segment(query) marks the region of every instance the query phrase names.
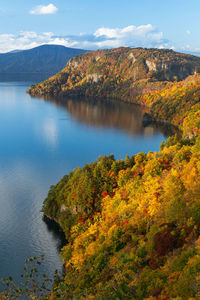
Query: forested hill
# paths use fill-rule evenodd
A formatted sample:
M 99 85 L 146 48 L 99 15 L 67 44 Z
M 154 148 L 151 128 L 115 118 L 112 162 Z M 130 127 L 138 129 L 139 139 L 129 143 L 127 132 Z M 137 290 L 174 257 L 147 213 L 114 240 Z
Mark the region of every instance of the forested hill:
M 174 135 L 161 145 L 159 152 L 139 153 L 123 160 L 115 160 L 113 156 L 102 157 L 82 168 L 78 167 L 60 180 L 57 184 L 51 187 L 43 206 L 44 214 L 59 222 L 69 243 L 62 249 L 62 255 L 65 266 L 65 274 L 63 278 L 54 282 L 50 299 L 90 299 L 177 300 L 200 299 L 200 74 L 195 74 L 182 79 L 188 75 L 199 71 L 199 59 L 192 56 L 187 56 L 166 50 L 125 49 L 98 51 L 79 56 L 69 62 L 63 71 L 43 84 L 32 87 L 31 91 L 41 94 L 79 92 L 87 93 L 96 95 L 101 88 L 109 95 L 113 95 L 117 92 L 126 99 L 136 100 L 150 108 L 152 118 L 156 121 L 164 120 L 177 126 L 183 133 L 181 140 Z M 142 87 L 138 96 L 130 98 L 131 84 Z M 147 53 L 152 55 L 151 63 L 147 63 Z M 147 65 L 154 66 L 154 71 L 147 70 Z M 139 60 L 140 56 L 140 63 L 137 68 L 132 66 Z M 173 76 L 177 76 L 172 83 Z M 114 81 L 116 85 L 110 85 Z M 133 61 L 128 64 L 129 59 Z
M 183 132 L 183 138 L 178 140 L 176 136 L 170 137 L 165 144 L 161 144 L 159 152 L 139 153 L 123 160 L 115 160 L 113 156 L 102 157 L 90 164 L 86 164 L 83 168 L 79 167 L 63 177 L 56 185 L 52 186 L 44 203 L 43 212 L 51 218 L 59 222 L 69 242 L 62 250 L 62 255 L 65 266 L 65 277 L 60 281 L 54 282 L 50 299 L 58 300 L 63 299 L 92 299 L 177 300 L 200 299 L 200 102 L 200 75 L 196 74 L 180 82 L 175 83 L 159 92 L 146 94 L 143 100 L 151 107 L 153 118 L 158 120 L 163 118 L 167 121 L 175 123 Z
M 29 89 L 29 93 L 33 95 L 39 95 L 52 94 L 56 95 L 61 94 L 67 95 L 71 94 L 92 96 L 111 97 L 134 102 L 140 98 L 143 93 L 159 90 L 164 87 L 169 82 L 184 80 L 188 76 L 200 72 L 200 58 L 191 55 L 180 53 L 165 49 L 121 48 L 108 50 L 100 50 L 86 53 L 69 60 L 65 68 L 57 74 L 44 82 L 38 85 L 33 86 Z
M 28 50 L 19 51 L 15 51 L 8 53 L 0 53 L 0 74 L 10 74 L 12 75 L 18 73 L 18 74 L 37 73 L 45 73 L 50 76 L 56 73 L 64 67 L 69 59 L 79 54 L 86 52 L 85 50 L 70 48 L 58 45 L 44 45 Z

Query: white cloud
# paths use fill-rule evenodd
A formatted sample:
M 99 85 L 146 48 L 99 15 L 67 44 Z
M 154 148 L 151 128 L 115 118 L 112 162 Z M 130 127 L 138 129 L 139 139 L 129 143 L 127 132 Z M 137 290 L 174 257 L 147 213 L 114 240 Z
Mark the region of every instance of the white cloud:
M 41 5 L 37 6 L 31 10 L 30 11 L 29 13 L 35 15 L 40 15 L 51 14 L 55 14 L 58 10 L 58 9 L 55 5 L 51 3 L 52 4 L 46 5 L 48 6 L 43 6 Z
M 191 53 L 195 55 L 195 54 L 199 56 L 200 54 L 200 48 L 196 47 L 193 47 L 189 44 L 186 45 L 181 47 L 180 50 L 182 52 Z
M 191 35 L 191 31 L 190 30 L 186 30 L 186 34 L 189 35 Z
M 156 28 L 152 25 L 151 24 L 147 24 L 147 25 L 136 26 L 132 25 L 122 28 L 107 28 L 103 27 L 98 29 L 94 34 L 95 38 L 100 38 L 104 39 L 98 42 L 97 43 L 98 47 L 104 47 L 107 45 L 112 47 L 117 46 L 143 46 L 150 47 L 154 45 L 152 44 L 158 44 L 158 47 L 162 40 L 162 44 L 163 42 L 163 34 L 162 32 L 158 32 Z
M 137 27 L 133 25 L 123 28 L 118 28 L 112 29 L 103 27 L 98 29 L 94 34 L 97 37 L 104 36 L 108 38 L 123 38 L 127 36 L 132 37 L 145 36 L 150 33 L 154 32 L 156 30 L 155 27 L 150 24 L 146 24 L 148 25 L 142 25 Z M 159 35 L 161 34 L 162 36 L 162 33 L 159 33 Z
M 151 24 L 136 26 L 132 25 L 122 28 L 110 28 L 102 27 L 98 29 L 92 34 L 81 34 L 74 36 L 58 36 L 51 32 L 47 32 L 39 33 L 28 31 L 22 31 L 17 34 L 0 34 L 0 52 L 6 52 L 11 51 L 17 49 L 23 50 L 32 48 L 40 45 L 47 44 L 55 44 L 62 45 L 68 47 L 81 48 L 90 50 L 106 48 L 111 48 L 123 46 L 138 47 L 172 48 L 172 44 L 167 40 L 163 38 L 163 33 L 159 31 Z
M 5 53 L 3 52 L 7 52 L 18 49 L 23 50 L 29 49 L 44 44 L 48 43 L 53 42 L 52 35 L 53 37 L 53 33 L 45 33 L 39 34 L 35 32 L 24 31 L 20 32 L 16 35 L 12 34 L 0 34 L 0 52 Z

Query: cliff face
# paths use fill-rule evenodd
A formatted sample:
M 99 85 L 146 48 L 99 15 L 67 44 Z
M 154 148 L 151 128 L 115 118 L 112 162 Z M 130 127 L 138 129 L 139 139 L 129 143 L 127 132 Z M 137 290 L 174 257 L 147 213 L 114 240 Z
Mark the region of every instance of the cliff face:
M 109 50 L 100 50 L 79 55 L 74 58 L 70 59 L 65 68 L 54 76 L 45 81 L 40 84 L 32 86 L 28 91 L 31 95 L 43 95 L 47 94 L 56 95 L 81 95 L 117 98 L 128 101 L 137 102 L 141 95 L 143 93 L 159 90 L 166 86 L 169 81 L 179 81 L 184 79 L 188 76 L 200 72 L 200 58 L 193 56 L 175 52 L 171 50 L 161 49 L 147 49 L 137 48 L 133 49 L 129 48 L 118 48 Z
M 158 78 L 156 79 L 174 81 L 175 79 L 177 80 L 181 80 L 192 74 L 195 74 L 198 70 L 199 72 L 199 67 L 197 67 L 190 62 L 186 63 L 181 63 L 174 61 L 166 61 L 148 60 L 148 58 L 145 62 L 150 72 L 155 72 L 155 74 L 154 75 Z

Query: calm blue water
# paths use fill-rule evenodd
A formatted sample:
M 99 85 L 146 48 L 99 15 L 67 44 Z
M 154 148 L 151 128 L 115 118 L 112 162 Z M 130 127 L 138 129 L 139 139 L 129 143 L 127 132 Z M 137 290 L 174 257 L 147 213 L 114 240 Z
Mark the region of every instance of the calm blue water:
M 45 261 L 42 271 L 50 275 L 57 269 L 61 270 L 62 262 L 58 255 L 60 239 L 53 231 L 49 229 L 42 219 L 41 209 L 42 203 L 48 192 L 49 186 L 56 183 L 62 176 L 78 166 L 96 160 L 98 156 L 113 153 L 116 158 L 124 158 L 126 154 L 131 155 L 141 151 L 158 150 L 160 142 L 166 137 L 160 130 L 151 127 L 143 128 L 141 120 L 143 112 L 137 106 L 114 102 L 106 102 L 71 99 L 56 99 L 43 100 L 38 98 L 32 98 L 25 92 L 29 85 L 28 83 L 5 83 L 0 83 L 0 277 L 12 276 L 18 280 L 21 273 L 25 258 L 45 254 Z

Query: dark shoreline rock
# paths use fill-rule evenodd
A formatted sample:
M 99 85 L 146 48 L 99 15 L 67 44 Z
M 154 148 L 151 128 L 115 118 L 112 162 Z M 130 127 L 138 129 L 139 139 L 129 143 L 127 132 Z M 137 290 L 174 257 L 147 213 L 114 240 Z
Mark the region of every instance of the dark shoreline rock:
M 151 122 L 154 122 L 151 115 L 150 114 L 145 112 L 143 116 L 142 123 L 144 127 L 148 126 L 149 125 L 153 123 Z
M 176 126 L 169 122 L 165 120 L 157 120 L 153 118 L 151 114 L 145 112 L 143 116 L 142 123 L 143 126 L 146 127 L 151 125 L 156 128 L 159 127 L 166 136 L 171 136 L 175 134 L 177 134 L 177 137 L 181 139 L 182 135 L 182 131 Z
M 151 114 L 145 112 L 143 116 L 143 118 L 142 122 L 144 127 L 147 126 L 151 124 L 164 125 L 174 126 L 175 128 L 175 126 L 168 121 L 166 120 L 157 120 L 153 118 Z

